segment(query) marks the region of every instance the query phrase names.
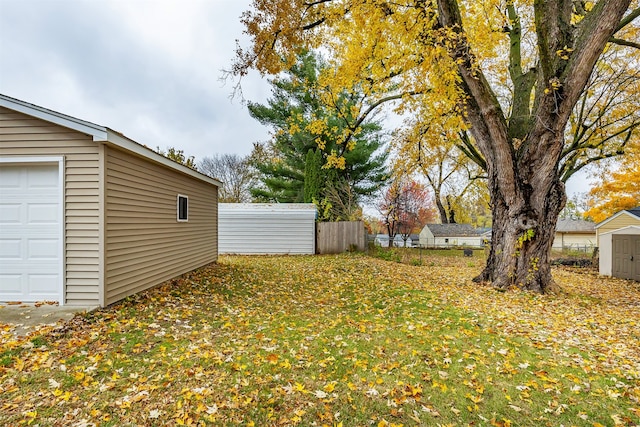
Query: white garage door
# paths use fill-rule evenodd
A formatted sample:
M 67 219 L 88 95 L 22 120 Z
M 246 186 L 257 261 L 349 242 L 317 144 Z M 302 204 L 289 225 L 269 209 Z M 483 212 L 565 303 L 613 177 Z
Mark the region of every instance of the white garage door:
M 61 191 L 58 172 L 58 164 L 9 165 L 0 163 L 0 301 L 21 301 L 26 302 L 45 301 L 59 301 L 62 287 L 61 262 Z

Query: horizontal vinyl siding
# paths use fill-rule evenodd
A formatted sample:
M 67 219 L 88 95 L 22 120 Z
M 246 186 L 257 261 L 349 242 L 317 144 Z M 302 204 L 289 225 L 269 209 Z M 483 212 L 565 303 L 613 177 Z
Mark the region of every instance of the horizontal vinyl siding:
M 592 234 L 580 234 L 566 233 L 564 234 L 560 233 L 556 233 L 555 238 L 553 244 L 553 248 L 562 248 L 575 247 L 582 248 L 596 245 L 596 236 L 595 232 Z
M 201 266 L 217 260 L 217 189 L 213 186 L 109 146 L 106 151 L 106 243 L 105 304 L 109 304 Z M 189 222 L 177 222 L 177 194 L 188 196 Z
M 245 207 L 241 204 L 219 204 L 219 252 L 225 254 L 315 254 L 315 221 L 316 213 L 315 208 L 294 209 L 286 204 L 263 205 L 259 204 L 249 205 Z
M 99 182 L 98 168 L 99 162 L 99 146 L 89 136 L 19 113 L 0 107 L 0 156 L 65 156 L 65 275 L 66 279 L 65 294 L 65 303 L 71 305 L 99 305 L 99 243 L 98 238 L 99 216 L 99 198 L 98 194 Z
M 640 226 L 640 220 L 629 214 L 625 213 L 610 221 L 605 224 L 597 229 L 598 237 L 604 233 L 610 232 L 622 228 L 630 226 Z
M 635 218 L 631 215 L 627 214 L 623 214 L 607 223 L 598 229 L 600 234 L 607 232 L 634 225 L 636 226 L 640 226 L 640 219 Z
M 472 246 L 482 246 L 482 239 L 480 236 L 476 237 L 453 236 L 451 237 L 439 237 L 435 238 L 435 245 L 442 246 L 446 246 L 457 245 L 461 246 L 465 245 Z

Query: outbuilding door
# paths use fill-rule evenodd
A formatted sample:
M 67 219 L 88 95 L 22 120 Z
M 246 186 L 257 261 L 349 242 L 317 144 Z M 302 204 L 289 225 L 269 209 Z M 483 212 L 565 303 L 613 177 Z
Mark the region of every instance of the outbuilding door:
M 612 275 L 616 277 L 640 281 L 640 235 L 612 235 L 613 257 L 613 262 Z
M 0 301 L 20 301 L 24 302 L 49 301 L 61 301 L 63 275 L 62 270 L 62 186 L 59 171 L 62 162 L 48 163 L 28 163 L 14 164 L 5 162 L 0 164 Z

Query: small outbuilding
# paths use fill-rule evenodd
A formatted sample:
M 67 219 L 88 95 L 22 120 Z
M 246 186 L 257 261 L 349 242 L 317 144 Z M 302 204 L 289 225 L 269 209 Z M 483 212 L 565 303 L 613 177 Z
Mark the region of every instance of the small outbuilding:
M 220 203 L 219 208 L 219 254 L 265 255 L 284 254 L 315 254 L 316 244 L 316 206 L 312 203 Z
M 640 206 L 632 209 L 620 211 L 596 225 L 599 254 L 599 274 L 640 281 Z
M 171 160 L 108 128 L 0 94 L 0 301 L 56 301 L 62 305 L 105 306 L 189 271 L 217 260 L 217 206 L 219 182 Z

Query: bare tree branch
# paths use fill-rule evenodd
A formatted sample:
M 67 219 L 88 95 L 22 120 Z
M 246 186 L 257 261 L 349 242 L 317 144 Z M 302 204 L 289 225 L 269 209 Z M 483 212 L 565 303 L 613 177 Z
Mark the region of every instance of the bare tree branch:
M 632 47 L 633 48 L 640 49 L 640 43 L 629 41 L 622 39 L 613 37 L 609 39 L 609 42 L 615 44 L 622 46 Z
M 629 24 L 639 16 L 640 16 L 640 8 L 636 8 L 630 13 L 621 20 L 617 28 L 616 29 L 614 34 L 616 33 Z

